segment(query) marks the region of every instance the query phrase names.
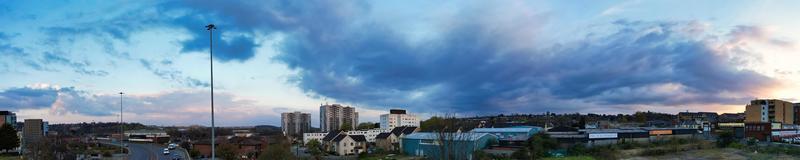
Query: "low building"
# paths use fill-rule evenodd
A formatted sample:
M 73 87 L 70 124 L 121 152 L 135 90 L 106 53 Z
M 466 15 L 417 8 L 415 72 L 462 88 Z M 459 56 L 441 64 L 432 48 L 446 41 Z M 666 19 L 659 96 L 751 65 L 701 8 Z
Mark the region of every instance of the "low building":
M 303 144 L 308 144 L 310 141 L 315 140 L 321 142 L 322 142 L 322 139 L 329 133 L 304 133 L 303 136 Z
M 743 123 L 745 118 L 745 114 L 743 113 L 722 113 L 718 118 L 718 122 L 721 123 Z
M 771 134 L 773 125 L 773 123 L 745 123 L 745 138 L 749 138 L 761 141 L 770 141 Z
M 350 135 L 361 135 L 365 136 L 366 140 L 370 143 L 374 143 L 376 140 L 377 135 L 378 135 L 381 133 L 392 131 L 390 129 L 374 128 L 376 129 L 363 130 L 347 131 L 347 134 Z
M 244 137 L 240 137 L 233 136 L 229 137 L 219 137 L 215 140 L 215 144 L 217 148 L 221 147 L 223 145 L 229 145 L 235 149 L 235 153 L 237 157 L 248 158 L 253 158 L 268 145 L 268 137 L 258 136 Z M 211 153 L 211 145 L 210 140 L 205 139 L 199 141 L 192 144 L 192 149 L 199 151 L 201 157 L 205 158 L 210 157 Z
M 689 138 L 698 138 L 700 134 L 704 133 L 700 129 L 692 128 L 642 128 L 642 129 L 647 131 L 650 135 L 650 142 L 666 140 L 678 138 L 684 139 Z
M 585 142 L 587 137 L 585 133 L 582 132 L 575 128 L 563 126 L 557 126 L 559 127 L 555 127 L 548 129 L 545 133 L 551 138 L 556 139 L 559 143 L 564 144 L 572 144 L 580 142 Z
M 402 152 L 408 155 L 423 156 L 432 159 L 443 159 L 442 150 L 449 151 L 449 153 L 443 153 L 449 155 L 451 159 L 462 159 L 471 160 L 475 151 L 481 150 L 486 148 L 490 145 L 497 142 L 497 137 L 491 134 L 485 133 L 447 133 L 443 134 L 427 132 L 417 132 L 404 136 L 401 140 Z
M 250 130 L 234 130 L 232 131 L 234 136 L 239 137 L 250 137 L 254 135 Z
M 401 148 L 400 143 L 400 139 L 404 136 L 419 131 L 419 127 L 396 127 L 390 131 L 389 132 L 381 133 L 377 136 L 375 141 L 377 147 L 386 151 L 397 151 Z
M 649 141 L 650 136 L 648 131 L 640 129 L 630 128 L 632 129 L 591 129 L 581 130 L 587 135 L 587 139 L 586 146 L 598 146 L 614 144 L 626 142 L 633 142 L 644 143 Z
M 745 124 L 743 123 L 718 123 L 714 132 L 720 133 L 721 132 L 729 132 L 733 133 L 734 137 L 738 139 L 743 138 L 745 138 Z
M 488 133 L 496 136 L 499 142 L 498 146 L 524 146 L 526 141 L 535 134 L 543 130 L 541 127 L 531 127 L 529 128 L 476 128 L 470 131 L 474 133 Z
M 169 141 L 170 137 L 165 131 L 161 130 L 146 130 L 143 129 L 139 130 L 133 130 L 125 131 L 125 136 L 128 141 L 139 142 L 146 142 L 161 143 L 165 143 Z
M 377 136 L 376 139 L 376 147 L 385 151 L 397 151 L 400 149 L 399 145 L 400 139 L 395 135 L 389 132 L 385 132 L 387 133 L 382 133 Z

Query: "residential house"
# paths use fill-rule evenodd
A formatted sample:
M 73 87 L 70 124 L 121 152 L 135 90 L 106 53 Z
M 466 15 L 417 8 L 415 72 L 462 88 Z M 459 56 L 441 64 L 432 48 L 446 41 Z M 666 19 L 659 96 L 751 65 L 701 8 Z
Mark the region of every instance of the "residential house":
M 250 158 L 255 158 L 269 143 L 267 142 L 277 142 L 278 140 L 273 138 L 268 141 L 269 137 L 259 136 L 242 137 L 236 136 L 231 136 L 229 137 L 218 137 L 215 142 L 218 148 L 223 145 L 229 145 L 235 148 L 237 157 Z M 192 148 L 200 152 L 200 157 L 210 157 L 211 153 L 211 145 L 210 140 L 201 140 L 192 144 Z
M 385 133 L 382 133 L 376 136 L 375 140 L 376 144 L 377 147 L 386 151 L 397 151 L 401 148 L 400 143 L 400 139 L 404 136 L 419 131 L 419 127 L 411 127 L 404 126 L 400 127 L 396 127 L 389 132 Z
M 366 152 L 367 148 L 367 143 L 366 139 L 364 135 L 356 135 L 338 134 L 331 142 L 334 144 L 332 150 L 334 152 L 338 155 L 357 155 L 361 153 Z

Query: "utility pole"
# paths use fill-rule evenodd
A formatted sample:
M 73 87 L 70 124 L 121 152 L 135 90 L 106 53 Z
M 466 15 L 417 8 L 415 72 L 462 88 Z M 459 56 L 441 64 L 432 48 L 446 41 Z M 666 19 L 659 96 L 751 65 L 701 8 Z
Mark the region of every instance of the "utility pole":
M 206 26 L 206 27 L 209 32 L 210 37 L 209 38 L 210 42 L 209 46 L 210 58 L 209 56 L 210 62 L 210 67 L 211 79 L 210 83 L 211 95 L 211 160 L 215 160 L 215 132 L 214 111 L 214 106 L 213 81 L 213 30 L 216 29 L 216 28 L 214 24 L 210 24 Z
M 124 140 L 124 129 L 123 112 L 123 107 L 122 100 L 124 92 L 120 92 L 120 113 L 120 145 L 121 143 L 120 149 L 120 153 L 124 154 L 124 147 L 125 149 Z

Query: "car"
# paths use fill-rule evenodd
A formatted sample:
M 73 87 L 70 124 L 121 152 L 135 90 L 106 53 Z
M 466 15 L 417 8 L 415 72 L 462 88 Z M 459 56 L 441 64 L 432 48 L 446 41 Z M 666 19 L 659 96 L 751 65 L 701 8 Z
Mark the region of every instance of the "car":
M 170 153 L 169 149 L 168 148 L 164 148 L 163 153 L 165 155 L 169 155 Z
M 177 145 L 173 143 L 171 143 L 168 145 L 168 149 L 171 150 L 172 150 L 176 149 Z

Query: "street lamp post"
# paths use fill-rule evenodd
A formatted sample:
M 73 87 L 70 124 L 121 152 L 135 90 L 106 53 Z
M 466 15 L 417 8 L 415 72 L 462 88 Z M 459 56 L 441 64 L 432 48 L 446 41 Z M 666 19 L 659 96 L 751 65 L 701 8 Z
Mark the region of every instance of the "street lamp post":
M 210 62 L 210 67 L 211 79 L 210 83 L 211 95 L 211 160 L 215 160 L 215 131 L 214 112 L 214 108 L 213 81 L 213 30 L 216 29 L 216 28 L 214 24 L 210 24 L 206 26 L 206 27 L 209 32 L 210 37 L 209 38 L 210 42 L 209 46 L 210 58 L 209 56 Z
M 120 153 L 124 154 L 124 146 L 125 148 L 124 141 L 124 128 L 123 113 L 123 109 L 122 100 L 124 92 L 120 92 L 120 112 L 120 145 L 121 143 L 120 149 Z

